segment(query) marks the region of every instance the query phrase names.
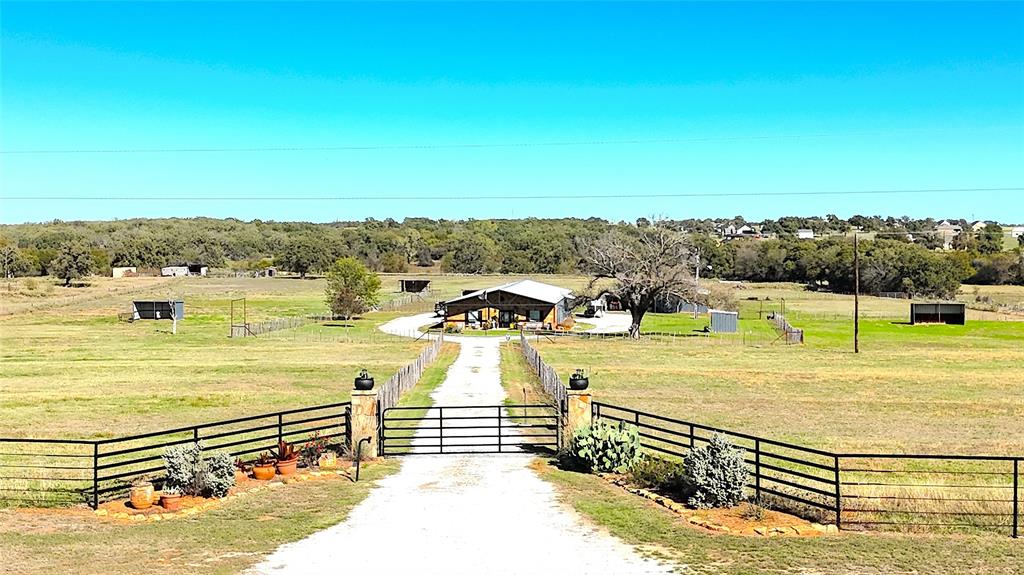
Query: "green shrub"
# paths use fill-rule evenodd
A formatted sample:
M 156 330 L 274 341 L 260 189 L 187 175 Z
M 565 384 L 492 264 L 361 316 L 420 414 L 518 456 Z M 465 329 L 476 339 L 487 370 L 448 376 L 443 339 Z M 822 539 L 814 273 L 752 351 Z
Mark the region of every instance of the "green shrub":
M 186 444 L 167 447 L 164 452 L 163 459 L 166 470 L 166 477 L 164 486 L 174 489 L 184 495 L 201 495 L 203 487 L 202 483 L 204 466 L 201 458 L 202 450 L 199 443 Z
M 173 489 L 184 495 L 222 497 L 227 495 L 229 489 L 235 484 L 234 471 L 234 462 L 228 453 L 218 453 L 204 459 L 202 455 L 202 447 L 200 442 L 167 447 L 162 455 L 166 470 L 164 489 Z
M 203 495 L 218 498 L 226 496 L 231 488 L 235 485 L 235 465 L 230 455 L 223 453 L 217 453 L 203 460 L 204 470 L 202 477 L 202 487 Z
M 692 491 L 686 503 L 696 508 L 706 508 L 729 507 L 736 505 L 742 500 L 748 477 L 744 450 L 735 447 L 723 434 L 714 434 L 708 444 L 693 449 L 684 459 L 685 478 Z
M 641 453 L 639 434 L 636 426 L 625 426 L 598 419 L 590 425 L 576 431 L 564 457 L 564 461 L 568 466 L 585 471 L 600 472 L 621 472 L 627 469 L 639 459 Z
M 682 462 L 672 461 L 657 456 L 643 455 L 629 470 L 629 477 L 632 482 L 642 487 L 653 489 L 678 499 L 684 499 L 690 496 L 692 491 L 687 480 Z

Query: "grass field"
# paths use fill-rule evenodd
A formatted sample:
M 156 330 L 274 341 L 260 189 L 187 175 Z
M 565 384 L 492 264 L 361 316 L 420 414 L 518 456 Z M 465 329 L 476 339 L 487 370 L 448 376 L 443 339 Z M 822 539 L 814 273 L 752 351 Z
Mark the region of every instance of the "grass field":
M 555 484 L 564 502 L 624 540 L 653 555 L 670 559 L 687 566 L 686 573 L 717 575 L 747 575 L 757 573 L 789 573 L 843 575 L 901 575 L 911 573 L 926 573 L 930 575 L 957 575 L 971 573 L 991 575 L 1014 575 L 1024 572 L 1024 545 L 1007 537 L 961 535 L 851 534 L 813 538 L 762 538 L 716 534 L 688 525 L 685 518 L 647 500 L 628 493 L 592 475 L 563 471 L 545 463 L 536 467 L 542 477 Z
M 137 297 L 180 298 L 186 300 L 186 318 L 179 323 L 177 335 L 170 335 L 170 322 L 144 321 L 124 324 L 116 318 L 134 296 L 130 293 L 111 296 L 101 291 L 99 297 L 0 318 L 0 410 L 5 414 L 2 436 L 100 438 L 217 420 L 262 412 L 346 400 L 357 369 L 367 367 L 380 382 L 417 356 L 424 343 L 382 334 L 375 327 L 401 313 L 373 313 L 352 322 L 327 322 L 253 338 L 228 338 L 230 298 L 247 297 L 248 321 L 323 312 L 323 280 L 178 278 L 156 284 L 143 280 Z
M 907 308 L 907 301 L 865 298 L 866 311 L 893 314 L 894 319 L 866 319 L 861 322 L 861 354 L 852 354 L 852 322 L 838 314 L 846 307 L 842 297 L 800 291 L 791 286 L 754 287 L 740 292 L 779 303 L 785 297 L 788 317 L 807 333 L 805 346 L 766 345 L 752 346 L 715 345 L 715 338 L 654 338 L 644 341 L 558 339 L 537 344 L 545 359 L 566 377 L 576 367 L 588 368 L 597 400 L 800 444 L 843 451 L 872 451 L 995 454 L 1020 454 L 1024 445 L 1024 398 L 1019 385 L 1024 379 L 1024 322 L 969 320 L 966 326 L 908 325 L 896 315 Z M 651 315 L 643 329 L 691 331 L 693 319 L 683 313 L 669 316 Z M 742 300 L 741 324 L 771 330 L 767 321 L 757 319 L 758 302 Z

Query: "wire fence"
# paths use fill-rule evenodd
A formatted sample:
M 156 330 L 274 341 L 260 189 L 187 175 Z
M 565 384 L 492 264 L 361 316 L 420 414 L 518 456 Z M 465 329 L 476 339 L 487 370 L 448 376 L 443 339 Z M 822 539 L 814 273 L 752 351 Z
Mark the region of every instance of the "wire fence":
M 378 390 L 378 399 L 381 410 L 397 406 L 400 396 L 410 390 L 417 384 L 426 368 L 438 358 L 443 342 L 443 334 L 439 334 L 438 337 L 430 339 L 426 347 L 414 361 L 403 367 L 383 384 Z
M 555 369 L 543 361 L 538 351 L 531 345 L 525 332 L 521 332 L 520 337 L 521 352 L 533 371 L 539 379 L 544 390 L 551 398 L 555 405 L 563 405 L 567 398 L 566 388 Z
M 802 329 L 794 328 L 782 314 L 776 312 L 769 315 L 767 319 L 775 328 L 783 338 L 786 344 L 800 344 L 804 343 L 804 333 Z

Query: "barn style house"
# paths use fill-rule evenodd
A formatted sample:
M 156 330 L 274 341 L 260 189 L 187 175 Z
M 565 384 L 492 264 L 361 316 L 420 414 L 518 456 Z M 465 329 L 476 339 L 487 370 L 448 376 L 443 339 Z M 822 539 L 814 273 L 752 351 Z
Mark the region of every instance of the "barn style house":
M 462 328 L 569 329 L 575 324 L 572 311 L 574 297 L 571 290 L 532 280 L 521 280 L 491 288 L 469 291 L 461 296 L 438 304 L 436 312 L 444 317 L 444 326 Z

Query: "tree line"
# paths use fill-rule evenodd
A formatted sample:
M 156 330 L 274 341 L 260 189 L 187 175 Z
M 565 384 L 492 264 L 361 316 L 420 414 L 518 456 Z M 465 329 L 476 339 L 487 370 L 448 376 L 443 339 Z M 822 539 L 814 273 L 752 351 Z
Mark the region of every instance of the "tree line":
M 993 225 L 978 233 L 965 232 L 953 240 L 953 250 L 942 251 L 936 235 L 927 233 L 935 221 L 856 216 L 845 221 L 828 215 L 823 218 L 784 218 L 759 222 L 764 232 L 778 235 L 776 239 L 739 239 L 723 242 L 717 232 L 723 226 L 747 223 L 742 218 L 612 222 L 597 218 L 449 220 L 417 218 L 321 223 L 199 218 L 139 219 L 94 222 L 54 222 L 0 226 L 0 272 L 4 277 L 48 275 L 67 280 L 91 273 L 108 273 L 111 267 L 131 266 L 150 268 L 189 262 L 238 271 L 257 270 L 270 266 L 302 275 L 323 273 L 340 258 L 353 257 L 374 272 L 404 273 L 435 266 L 452 273 L 516 273 L 531 274 L 576 273 L 584 269 L 580 247 L 594 242 L 611 230 L 633 231 L 654 225 L 685 231 L 701 266 L 701 276 L 735 280 L 800 282 L 823 289 L 845 292 L 852 290 L 853 248 L 850 236 L 829 235 L 814 241 L 796 239 L 795 230 L 805 228 L 841 235 L 855 228 L 883 232 L 877 239 L 861 241 L 862 288 L 865 292 L 900 291 L 921 295 L 948 296 L 962 282 L 989 284 L 1024 283 L 1021 243 L 1012 250 L 1003 250 L 1003 232 Z

